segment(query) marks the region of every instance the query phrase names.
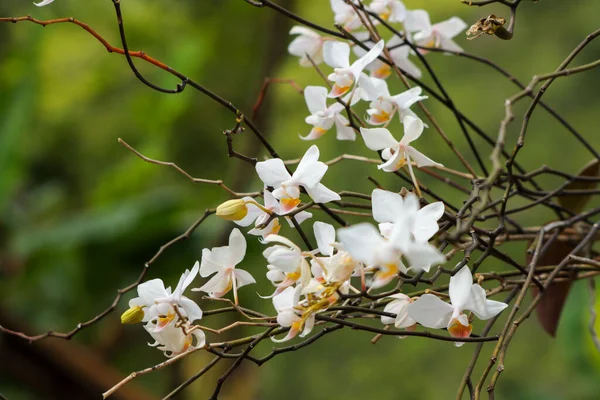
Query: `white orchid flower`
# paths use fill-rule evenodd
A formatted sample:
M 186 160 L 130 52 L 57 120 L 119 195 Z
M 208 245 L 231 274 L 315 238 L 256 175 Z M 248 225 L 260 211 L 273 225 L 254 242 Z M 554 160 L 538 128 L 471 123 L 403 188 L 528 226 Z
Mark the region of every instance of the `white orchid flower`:
M 337 233 L 341 243 L 355 261 L 371 267 L 378 267 L 378 271 L 375 273 L 371 287 L 376 288 L 384 286 L 388 283 L 400 272 L 406 272 L 407 268 L 401 261 L 402 252 L 393 242 L 382 237 L 376 228 L 372 225 L 368 223 L 361 223 L 345 228 L 338 229 Z
M 302 330 L 300 337 L 303 337 L 310 333 L 314 325 L 315 318 L 314 313 L 303 319 L 298 313 L 301 313 L 299 304 L 300 298 L 301 286 L 294 288 L 288 287 L 281 293 L 272 298 L 274 307 L 278 313 L 277 321 L 280 326 L 290 328 L 287 335 L 282 339 L 271 338 L 275 342 L 284 342 L 292 339 Z
M 382 19 L 392 23 L 397 22 L 403 22 L 407 14 L 407 10 L 405 6 L 401 1 L 397 0 L 373 0 L 368 8 L 375 13 Z
M 411 169 L 411 158 L 414 159 L 418 167 L 431 166 L 442 166 L 442 164 L 436 162 L 427 157 L 409 144 L 419 138 L 423 131 L 424 125 L 420 119 L 410 116 L 404 116 L 403 123 L 405 133 L 402 139 L 398 142 L 386 128 L 379 128 L 369 129 L 361 128 L 362 136 L 368 148 L 372 150 L 383 150 L 381 156 L 386 161 L 377 167 L 387 172 L 392 172 L 397 170 L 407 164 Z
M 240 263 L 244 258 L 246 253 L 246 241 L 242 233 L 235 227 L 230 234 L 228 246 L 216 247 L 210 250 L 205 248 L 202 252 L 202 259 L 200 269 L 200 276 L 205 277 L 216 274 L 200 288 L 191 289 L 194 291 L 202 291 L 207 293 L 212 297 L 218 298 L 223 296 L 233 288 L 235 304 L 238 304 L 237 290 L 246 285 L 256 282 L 252 276 L 246 270 L 236 269 L 236 265 Z
M 328 107 L 326 104 L 327 94 L 327 90 L 325 87 L 309 86 L 304 89 L 305 100 L 311 115 L 305 118 L 305 122 L 314 126 L 309 134 L 301 139 L 306 140 L 314 140 L 319 138 L 329 130 L 334 124 L 336 127 L 338 140 L 355 140 L 356 136 L 353 128 L 349 126 L 349 122 L 341 113 L 345 108 L 343 104 L 339 103 L 335 103 Z
M 202 310 L 195 302 L 183 295 L 184 291 L 192 282 L 198 273 L 200 263 L 196 262 L 191 271 L 187 270 L 183 273 L 173 293 L 170 287 L 165 289 L 162 279 L 155 279 L 142 283 L 137 287 L 138 297 L 131 299 L 129 303 L 130 309 L 137 307 L 143 311 L 143 318 L 140 322 L 149 322 L 155 332 L 163 329 L 172 324 L 177 319 L 177 313 L 174 308 L 176 305 L 180 314 L 191 322 L 202 318 Z
M 319 155 L 319 150 L 317 146 L 313 145 L 306 152 L 297 167 L 293 175 L 290 175 L 281 159 L 272 159 L 257 163 L 255 167 L 260 178 L 266 185 L 275 188 L 273 194 L 280 202 L 282 214 L 290 213 L 300 202 L 300 185 L 304 188 L 313 201 L 317 203 L 325 203 L 336 200 L 341 200 L 340 196 L 320 183 L 321 180 L 328 168 L 326 164 L 318 161 Z
M 381 319 L 382 324 L 387 325 L 394 324 L 396 328 L 407 328 L 410 330 L 416 325 L 416 321 L 408 315 L 408 307 L 411 302 L 411 298 L 404 294 L 400 293 L 388 297 L 394 299 L 386 305 L 383 311 L 392 314 L 396 314 L 395 319 L 387 316 L 382 316 Z
M 436 329 L 446 328 L 453 337 L 466 338 L 470 336 L 472 329 L 469 319 L 463 312 L 467 310 L 473 312 L 480 320 L 486 320 L 494 317 L 506 308 L 508 304 L 492 300 L 487 300 L 485 290 L 478 284 L 473 284 L 471 272 L 466 265 L 450 279 L 449 290 L 450 303 L 445 302 L 433 294 L 424 294 L 408 306 L 408 315 L 420 324 L 426 327 Z M 457 341 L 456 346 L 464 344 Z
M 422 71 L 408 58 L 411 52 L 409 45 L 404 45 L 404 40 L 398 36 L 394 36 L 388 41 L 387 45 L 389 53 L 393 61 L 400 70 L 406 72 L 410 75 L 416 78 L 422 78 Z M 383 79 L 388 78 L 392 73 L 392 67 L 386 63 L 378 59 L 374 59 L 366 68 L 372 77 Z M 359 57 L 363 56 L 368 52 L 360 46 L 354 46 L 353 49 L 354 53 Z
M 374 189 L 372 193 L 372 205 L 373 217 L 379 224 L 379 228 L 382 235 L 387 238 L 391 236 L 394 227 L 394 223 L 402 219 L 410 233 L 416 242 L 421 243 L 427 243 L 431 238 L 439 229 L 438 220 L 443 216 L 445 208 L 443 202 L 437 202 L 429 204 L 422 208 L 420 208 L 418 197 L 412 193 L 407 194 L 404 198 L 399 194 L 379 189 Z
M 199 329 L 192 330 L 189 321 L 185 327 L 187 334 L 184 333 L 182 327 L 171 325 L 160 331 L 155 331 L 153 327 L 150 323 L 144 326 L 146 329 L 155 340 L 154 344 L 149 344 L 150 346 L 155 347 L 164 352 L 165 356 L 170 357 L 183 353 L 193 348 L 200 348 L 205 346 L 205 334 Z
M 317 221 L 313 225 L 314 233 L 319 251 L 324 257 L 314 257 L 311 261 L 311 270 L 317 281 L 321 283 L 345 283 L 350 279 L 354 271 L 359 268 L 359 264 L 350 256 L 336 240 L 335 228 L 329 224 Z M 346 284 L 339 288 L 343 291 L 349 289 Z M 335 248 L 337 251 L 334 255 Z
M 334 68 L 334 72 L 329 75 L 328 79 L 334 83 L 328 96 L 332 98 L 336 98 L 341 96 L 350 91 L 354 84 L 361 80 L 362 71 L 382 53 L 384 46 L 384 41 L 382 40 L 376 44 L 363 56 L 350 65 L 350 46 L 346 43 L 329 41 L 324 44 L 323 51 L 325 63 Z
M 35 3 L 33 4 L 39 7 L 45 6 L 50 4 L 54 2 L 54 0 L 44 0 L 38 3 L 33 2 Z
M 274 293 L 269 297 L 274 296 L 280 293 L 288 287 L 293 285 L 299 281 L 301 287 L 306 287 L 312 278 L 309 264 L 305 258 L 306 256 L 298 246 L 288 239 L 282 236 L 276 235 L 270 235 L 264 239 L 265 243 L 278 243 L 266 249 L 263 253 L 269 264 L 268 267 L 267 277 L 277 287 Z
M 336 24 L 343 26 L 343 28 L 349 32 L 358 28 L 363 25 L 354 8 L 343 0 L 330 0 L 331 7 L 334 13 L 334 20 Z
M 369 118 L 367 121 L 372 125 L 380 125 L 389 123 L 395 114 L 397 113 L 402 123 L 407 115 L 414 118 L 418 118 L 414 112 L 409 108 L 419 101 L 429 98 L 421 95 L 422 91 L 421 87 L 415 87 L 391 97 L 386 81 L 372 77 L 364 81 L 362 86 L 363 90 L 371 101 L 370 107 L 367 111 Z
M 256 227 L 247 232 L 248 234 L 265 237 L 271 234 L 277 234 L 281 227 L 278 218 L 273 218 L 266 226 L 259 228 L 267 222 L 271 216 L 268 212 L 266 212 L 259 207 L 253 204 L 253 199 L 249 197 L 244 197 L 243 200 L 247 202 L 247 207 L 248 211 L 246 215 L 243 219 L 234 222 L 240 226 L 245 227 L 254 223 Z M 264 201 L 264 208 L 278 215 L 282 214 L 281 206 L 272 193 L 265 189 L 263 193 Z M 313 216 L 310 212 L 302 211 L 291 217 L 284 217 L 292 229 L 294 226 L 290 218 L 294 218 L 298 224 L 300 224 Z
M 290 31 L 290 35 L 299 35 L 288 45 L 288 52 L 292 55 L 300 57 L 299 64 L 304 67 L 311 67 L 312 65 L 308 57 L 317 65 L 323 62 L 323 45 L 326 39 L 312 30 L 302 26 L 294 26 Z
M 408 12 L 404 24 L 406 30 L 410 32 L 414 32 L 413 39 L 419 46 L 428 47 L 433 47 L 451 51 L 462 51 L 461 47 L 455 43 L 452 39 L 467 28 L 468 25 L 461 19 L 457 17 L 453 17 L 445 21 L 432 25 L 430 19 L 429 14 L 424 10 L 414 10 Z

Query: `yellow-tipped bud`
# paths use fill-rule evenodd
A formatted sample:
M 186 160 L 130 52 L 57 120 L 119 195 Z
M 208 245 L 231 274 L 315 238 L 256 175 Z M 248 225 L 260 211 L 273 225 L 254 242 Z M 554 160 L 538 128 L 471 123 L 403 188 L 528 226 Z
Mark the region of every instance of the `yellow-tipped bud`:
M 245 200 L 241 199 L 234 199 L 225 202 L 218 206 L 216 210 L 216 215 L 226 220 L 234 221 L 238 221 L 244 218 L 248 214 L 248 209 Z
M 141 306 L 136 306 L 132 307 L 126 311 L 121 315 L 121 323 L 124 324 L 133 324 L 138 323 L 142 321 L 144 317 L 144 312 Z

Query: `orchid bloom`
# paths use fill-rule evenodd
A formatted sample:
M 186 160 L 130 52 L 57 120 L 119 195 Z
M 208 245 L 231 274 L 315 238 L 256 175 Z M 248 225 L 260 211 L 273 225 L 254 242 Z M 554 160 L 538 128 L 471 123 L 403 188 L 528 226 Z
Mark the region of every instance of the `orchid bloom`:
M 262 162 L 258 162 L 255 167 L 260 178 L 266 185 L 274 188 L 273 196 L 280 201 L 282 214 L 286 214 L 295 209 L 300 202 L 300 185 L 304 188 L 313 201 L 317 203 L 325 203 L 336 200 L 341 200 L 340 196 L 320 183 L 321 180 L 328 168 L 326 164 L 318 161 L 319 155 L 319 150 L 317 146 L 313 145 L 307 151 L 302 158 L 293 175 L 290 175 L 281 159 L 271 159 Z
M 149 344 L 150 346 L 155 347 L 164 352 L 165 356 L 170 357 L 183 353 L 193 348 L 200 348 L 205 346 L 205 334 L 199 329 L 192 329 L 188 322 L 185 326 L 178 326 L 170 325 L 159 331 L 154 330 L 150 323 L 144 326 L 146 329 L 155 340 L 154 344 Z M 183 328 L 185 328 L 186 333 L 184 333 Z M 196 343 L 194 345 L 194 339 Z
M 230 233 L 228 246 L 216 247 L 210 250 L 205 248 L 202 252 L 202 259 L 200 269 L 200 276 L 207 277 L 212 274 L 216 273 L 212 278 L 201 287 L 192 289 L 194 291 L 202 291 L 208 293 L 211 297 L 218 298 L 223 296 L 233 288 L 235 304 L 238 304 L 237 288 L 256 282 L 252 276 L 247 271 L 235 268 L 245 257 L 247 243 L 240 230 L 236 228 Z
M 264 240 L 265 243 L 278 243 L 264 250 L 263 255 L 269 263 L 268 268 L 267 277 L 277 287 L 274 293 L 270 297 L 278 294 L 288 287 L 293 285 L 300 280 L 300 287 L 304 287 L 310 282 L 311 276 L 310 266 L 306 260 L 305 255 L 300 248 L 287 238 L 277 235 L 269 235 Z
M 422 89 L 419 87 L 415 87 L 394 96 L 390 95 L 387 84 L 384 80 L 374 78 L 370 78 L 368 83 L 363 84 L 363 89 L 371 100 L 370 107 L 367 111 L 369 117 L 368 122 L 372 125 L 380 125 L 389 123 L 397 112 L 401 122 L 403 122 L 406 116 L 410 116 L 414 118 L 418 118 L 414 112 L 409 108 L 416 103 L 427 98 L 427 96 L 421 96 Z
M 424 10 L 414 10 L 408 12 L 405 22 L 405 29 L 410 32 L 417 32 L 413 35 L 413 39 L 419 46 L 428 47 L 433 47 L 451 51 L 462 51 L 462 48 L 455 43 L 452 39 L 467 28 L 467 24 L 461 19 L 457 17 L 453 17 L 445 21 L 433 25 L 431 24 L 429 14 Z
M 38 3 L 35 3 L 33 4 L 39 7 L 45 6 L 50 4 L 54 2 L 54 0 L 44 0 Z
M 383 311 L 392 314 L 396 314 L 395 319 L 387 316 L 382 316 L 381 319 L 382 324 L 387 325 L 394 324 L 396 328 L 406 328 L 409 330 L 415 329 L 416 321 L 408 315 L 408 307 L 411 303 L 411 300 L 406 294 L 399 293 L 388 297 L 394 299 L 386 305 Z
M 335 228 L 329 224 L 317 221 L 313 224 L 313 228 L 319 251 L 324 257 L 314 257 L 311 261 L 311 270 L 317 281 L 324 283 L 339 283 L 343 284 L 349 280 L 353 273 L 359 266 L 357 262 L 353 260 L 348 252 L 344 250 L 342 246 L 335 241 Z M 343 292 L 348 288 L 346 284 L 341 287 Z M 337 247 L 337 253 L 333 253 Z
M 247 207 L 248 211 L 246 215 L 243 219 L 234 222 L 240 226 L 245 227 L 253 223 L 255 224 L 255 228 L 251 229 L 248 234 L 265 237 L 271 234 L 277 234 L 281 227 L 278 218 L 274 218 L 265 226 L 261 228 L 269 219 L 272 216 L 254 204 L 254 200 L 248 196 L 242 199 L 247 202 Z M 263 193 L 264 199 L 264 208 L 269 211 L 278 214 L 282 213 L 280 204 L 270 191 L 265 189 Z M 291 217 L 284 217 L 292 229 L 294 226 L 290 218 L 294 218 L 298 224 L 299 224 L 312 217 L 312 213 L 302 211 Z
M 326 39 L 312 30 L 302 26 L 294 26 L 290 31 L 290 35 L 299 35 L 288 45 L 288 52 L 292 55 L 300 57 L 299 64 L 304 67 L 312 67 L 311 59 L 316 66 L 322 62 L 323 62 L 323 45 Z
M 450 278 L 449 291 L 450 303 L 445 302 L 433 294 L 424 294 L 408 306 L 408 315 L 420 324 L 426 327 L 436 329 L 446 328 L 453 337 L 460 338 L 468 338 L 472 331 L 472 326 L 464 313 L 465 309 L 474 313 L 479 319 L 486 320 L 495 316 L 506 308 L 507 304 L 492 300 L 487 300 L 485 290 L 478 284 L 473 284 L 472 276 L 468 266 L 464 266 L 460 271 Z M 456 346 L 461 346 L 463 343 L 457 341 Z
M 131 299 L 129 303 L 130 309 L 137 308 L 143 310 L 143 317 L 141 322 L 149 322 L 148 326 L 151 326 L 153 332 L 157 332 L 172 324 L 176 319 L 177 313 L 174 308 L 176 305 L 180 314 L 190 322 L 197 320 L 202 318 L 202 311 L 196 303 L 182 294 L 192 282 L 198 273 L 200 263 L 196 262 L 191 271 L 187 270 L 183 273 L 173 293 L 170 287 L 165 289 L 162 279 L 155 279 L 142 283 L 137 287 L 138 297 Z
M 399 69 L 416 78 L 421 78 L 422 74 L 420 69 L 408 58 L 411 51 L 409 46 L 404 44 L 404 40 L 398 36 L 394 36 L 388 41 L 387 45 L 389 53 L 393 61 Z M 392 73 L 392 67 L 386 63 L 378 59 L 374 59 L 366 68 L 372 77 L 383 79 L 387 79 Z M 360 57 L 364 56 L 368 52 L 359 46 L 354 46 L 353 50 L 356 55 Z
M 305 118 L 305 122 L 314 126 L 309 134 L 301 139 L 306 140 L 314 140 L 319 138 L 324 134 L 335 124 L 337 132 L 337 140 L 355 140 L 356 135 L 352 127 L 349 126 L 349 122 L 341 113 L 345 108 L 343 104 L 339 103 L 335 103 L 328 107 L 326 104 L 327 94 L 327 90 L 325 87 L 309 86 L 304 89 L 305 100 L 311 115 Z
M 329 75 L 328 79 L 334 83 L 328 96 L 332 98 L 337 98 L 348 92 L 361 78 L 362 71 L 382 53 L 384 46 L 384 41 L 382 40 L 376 44 L 363 56 L 350 65 L 350 46 L 346 43 L 329 41 L 324 44 L 323 51 L 325 63 L 334 68 L 334 72 Z
M 368 223 L 361 223 L 345 228 L 339 229 L 337 233 L 343 246 L 355 261 L 360 262 L 367 266 L 375 267 L 379 268 L 375 275 L 371 284 L 371 288 L 378 288 L 384 286 L 388 283 L 400 272 L 406 272 L 407 268 L 401 261 L 402 252 L 393 242 L 382 237 L 376 228 L 372 225 Z
M 392 23 L 397 22 L 403 22 L 406 16 L 407 12 L 405 5 L 401 1 L 397 0 L 373 0 L 368 8 L 375 13 L 382 19 Z
M 358 28 L 363 25 L 354 8 L 343 0 L 330 0 L 331 7 L 334 13 L 334 20 L 336 24 L 343 26 L 344 29 L 349 32 Z
M 303 328 L 303 330 L 299 337 L 303 337 L 310 333 L 314 325 L 315 318 L 313 313 L 305 318 L 298 315 L 301 311 L 299 306 L 301 287 L 291 288 L 293 287 L 287 287 L 283 292 L 273 297 L 272 301 L 275 309 L 278 312 L 277 321 L 280 326 L 290 328 L 287 335 L 282 339 L 271 338 L 275 342 L 283 342 L 293 339 Z
M 387 238 L 391 235 L 394 227 L 394 223 L 400 219 L 404 220 L 408 230 L 416 242 L 421 243 L 427 243 L 431 238 L 439 229 L 437 221 L 444 215 L 444 206 L 443 202 L 437 202 L 429 204 L 420 209 L 418 197 L 412 193 L 407 194 L 404 198 L 399 194 L 379 189 L 374 189 L 372 193 L 372 205 L 373 217 L 379 224 L 379 228 L 382 235 Z
M 424 125 L 420 119 L 408 115 L 404 117 L 403 124 L 405 133 L 402 139 L 398 142 L 386 128 L 379 128 L 369 129 L 361 128 L 362 136 L 368 148 L 372 150 L 383 150 L 381 156 L 386 161 L 377 167 L 387 172 L 392 172 L 397 170 L 407 164 L 412 169 L 411 158 L 414 159 L 418 167 L 431 166 L 442 166 L 442 165 L 430 159 L 410 145 L 411 142 L 419 138 L 423 131 Z

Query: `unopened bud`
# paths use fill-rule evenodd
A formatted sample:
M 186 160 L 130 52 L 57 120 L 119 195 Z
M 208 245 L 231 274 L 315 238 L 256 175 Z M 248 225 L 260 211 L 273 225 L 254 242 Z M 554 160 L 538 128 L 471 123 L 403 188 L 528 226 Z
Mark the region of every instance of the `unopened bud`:
M 248 211 L 247 205 L 245 200 L 241 199 L 234 199 L 225 202 L 218 206 L 216 210 L 216 215 L 226 220 L 234 221 L 238 221 L 242 219 L 247 215 Z
M 130 308 L 121 315 L 121 323 L 124 324 L 133 324 L 138 323 L 142 321 L 144 317 L 144 312 L 141 306 L 135 306 Z

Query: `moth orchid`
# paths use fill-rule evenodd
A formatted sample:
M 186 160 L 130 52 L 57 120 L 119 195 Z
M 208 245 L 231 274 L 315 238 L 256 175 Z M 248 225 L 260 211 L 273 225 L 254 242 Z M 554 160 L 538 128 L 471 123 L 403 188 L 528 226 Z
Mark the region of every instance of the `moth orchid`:
M 396 314 L 395 319 L 387 316 L 382 316 L 381 319 L 382 324 L 387 325 L 393 324 L 397 328 L 406 328 L 410 330 L 414 328 L 416 324 L 415 320 L 408 315 L 408 307 L 411 302 L 410 297 L 401 293 L 400 293 L 387 297 L 393 299 L 385 307 L 383 311 L 392 314 Z
M 245 227 L 254 223 L 256 227 L 247 232 L 248 234 L 265 237 L 271 234 L 277 234 L 281 227 L 278 218 L 273 218 L 264 228 L 263 225 L 268 221 L 271 216 L 270 212 L 280 215 L 282 213 L 280 204 L 270 191 L 265 189 L 263 193 L 264 199 L 264 210 L 253 203 L 255 201 L 249 197 L 242 198 L 246 201 L 248 211 L 244 218 L 234 222 L 240 226 Z M 294 218 L 298 224 L 299 224 L 312 217 L 312 213 L 302 211 L 291 217 L 284 217 L 292 229 L 294 226 L 290 218 Z
M 392 23 L 397 22 L 401 22 L 405 19 L 407 11 L 405 5 L 401 1 L 397 0 L 373 0 L 368 8 L 375 13 L 382 19 Z
M 335 229 L 332 225 L 317 221 L 313 224 L 313 228 L 319 251 L 324 257 L 314 257 L 311 261 L 311 270 L 317 281 L 321 283 L 336 284 L 344 284 L 349 280 L 353 273 L 359 266 L 357 262 L 351 258 L 350 254 L 344 250 L 342 246 L 335 241 Z M 345 290 L 349 287 L 345 285 L 339 289 Z M 337 252 L 333 253 L 337 247 Z
M 267 278 L 273 282 L 277 287 L 275 291 L 271 296 L 281 293 L 283 290 L 299 281 L 301 288 L 309 284 L 311 277 L 311 273 L 309 264 L 306 260 L 305 255 L 300 248 L 287 238 L 277 235 L 268 235 L 263 242 L 267 243 L 276 243 L 275 245 L 268 248 L 262 253 L 269 263 L 268 267 Z
M 202 259 L 200 267 L 200 276 L 205 277 L 215 274 L 212 278 L 201 287 L 192 289 L 194 291 L 202 291 L 207 293 L 212 297 L 220 298 L 233 289 L 235 304 L 238 304 L 238 299 L 237 290 L 244 286 L 255 282 L 254 278 L 246 270 L 236 269 L 236 265 L 244 259 L 246 251 L 246 241 L 242 233 L 235 227 L 230 234 L 228 246 L 216 247 L 210 250 L 205 248 L 202 252 Z
M 288 286 L 283 292 L 273 297 L 273 304 L 278 314 L 277 319 L 278 324 L 283 327 L 289 327 L 290 329 L 285 337 L 281 339 L 271 338 L 275 342 L 284 342 L 293 339 L 302 330 L 300 337 L 303 337 L 310 333 L 314 325 L 315 318 L 313 313 L 305 318 L 298 315 L 301 311 L 299 307 L 301 287 L 292 288 Z
M 330 0 L 331 7 L 334 13 L 334 19 L 335 23 L 342 26 L 345 30 L 350 31 L 354 30 L 362 26 L 362 23 L 354 8 L 343 0 Z
M 394 96 L 390 95 L 387 84 L 384 80 L 373 78 L 369 78 L 370 85 L 365 83 L 363 88 L 368 94 L 371 101 L 370 108 L 366 111 L 369 116 L 368 122 L 372 125 L 380 125 L 389 123 L 396 112 L 403 123 L 404 117 L 409 116 L 414 118 L 418 118 L 414 112 L 409 108 L 419 101 L 427 99 L 427 96 L 421 96 L 422 89 L 419 87 L 415 87 Z
M 334 72 L 329 75 L 328 79 L 334 83 L 328 96 L 332 98 L 336 98 L 341 96 L 348 92 L 361 78 L 362 71 L 382 53 L 384 46 L 384 41 L 382 40 L 376 44 L 363 56 L 350 65 L 350 48 L 348 43 L 327 41 L 324 45 L 323 50 L 325 63 L 334 68 Z
M 424 294 L 408 306 L 408 315 L 420 324 L 426 327 L 436 329 L 446 328 L 453 337 L 460 338 L 468 338 L 472 331 L 472 327 L 467 316 L 463 311 L 467 310 L 473 312 L 479 319 L 486 320 L 495 316 L 506 308 L 508 304 L 492 300 L 487 300 L 485 290 L 478 284 L 473 284 L 471 272 L 465 265 L 460 271 L 450 278 L 449 291 L 450 303 L 445 302 L 433 294 Z M 456 342 L 456 346 L 461 346 L 464 342 Z
M 309 134 L 301 139 L 306 140 L 314 140 L 319 138 L 329 130 L 334 124 L 336 127 L 338 140 L 355 140 L 356 135 L 352 127 L 349 126 L 349 122 L 341 113 L 345 108 L 343 104 L 339 103 L 335 103 L 328 107 L 326 104 L 327 94 L 327 90 L 325 87 L 309 86 L 304 89 L 305 100 L 311 115 L 305 118 L 305 122 L 314 126 Z
M 369 129 L 361 128 L 362 136 L 368 148 L 372 150 L 383 150 L 381 156 L 386 161 L 377 167 L 387 172 L 393 172 L 408 164 L 411 169 L 411 158 L 414 159 L 418 167 L 431 166 L 442 166 L 442 165 L 430 159 L 409 144 L 419 138 L 423 131 L 424 125 L 420 119 L 410 116 L 405 116 L 403 120 L 404 131 L 405 133 L 402 139 L 398 142 L 386 128 L 379 128 Z
M 387 45 L 390 56 L 398 68 L 403 71 L 416 78 L 421 78 L 422 74 L 420 69 L 408 58 L 410 54 L 410 47 L 404 43 L 404 40 L 397 36 L 393 36 L 388 42 Z M 392 73 L 392 67 L 379 59 L 376 59 L 366 67 L 372 77 L 383 79 L 388 78 Z M 359 46 L 354 46 L 353 50 L 356 55 L 360 57 L 364 56 L 368 52 Z
M 372 193 L 372 205 L 373 217 L 379 224 L 380 233 L 385 237 L 390 237 L 394 227 L 394 223 L 401 219 L 416 242 L 421 243 L 427 243 L 431 238 L 439 229 L 437 221 L 444 215 L 444 204 L 440 202 L 431 203 L 420 209 L 418 197 L 412 193 L 407 194 L 404 198 L 399 194 L 379 189 L 374 189 Z
M 452 39 L 467 28 L 467 24 L 458 17 L 453 17 L 445 21 L 432 25 L 430 19 L 429 14 L 424 10 L 414 10 L 408 12 L 404 23 L 405 29 L 410 32 L 414 32 L 413 39 L 419 46 L 428 47 L 433 47 L 451 51 L 462 51 L 462 48 L 455 43 Z
M 293 175 L 290 175 L 281 159 L 272 159 L 257 163 L 255 167 L 260 178 L 266 186 L 274 187 L 273 196 L 280 201 L 282 215 L 286 214 L 295 209 L 300 202 L 300 187 L 303 187 L 315 203 L 325 203 L 336 200 L 341 200 L 340 196 L 320 183 L 321 180 L 328 168 L 328 166 L 322 162 L 318 161 L 319 155 L 319 150 L 317 146 L 313 145 L 307 151 L 302 158 Z
M 299 64 L 304 67 L 312 67 L 311 59 L 315 65 L 317 65 L 323 62 L 323 46 L 325 39 L 314 31 L 302 26 L 294 26 L 290 31 L 290 35 L 299 35 L 288 45 L 288 52 L 295 56 L 300 57 Z
M 159 331 L 154 330 L 150 323 L 144 326 L 148 332 L 156 342 L 148 345 L 155 347 L 164 352 L 167 357 L 171 357 L 185 352 L 193 348 L 200 348 L 205 346 L 205 333 L 198 329 L 192 329 L 188 321 L 187 325 L 177 327 L 173 325 L 170 325 Z M 185 328 L 185 334 L 183 328 Z
M 155 279 L 142 283 L 137 287 L 138 297 L 131 299 L 129 303 L 130 310 L 134 309 L 143 310 L 143 316 L 140 322 L 148 322 L 154 332 L 160 331 L 170 325 L 177 319 L 177 311 L 173 308 L 176 306 L 180 314 L 191 322 L 202 318 L 202 311 L 196 303 L 182 294 L 192 282 L 197 275 L 199 270 L 199 264 L 197 261 L 191 271 L 187 270 L 183 273 L 173 293 L 170 287 L 165 289 L 162 279 Z

